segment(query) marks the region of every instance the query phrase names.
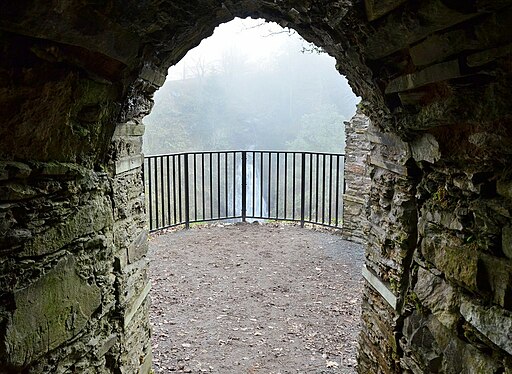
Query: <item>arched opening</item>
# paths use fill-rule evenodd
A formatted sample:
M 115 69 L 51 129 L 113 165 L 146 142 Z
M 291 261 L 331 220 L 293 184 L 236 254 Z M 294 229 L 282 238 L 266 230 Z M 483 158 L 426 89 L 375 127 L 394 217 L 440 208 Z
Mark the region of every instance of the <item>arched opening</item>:
M 262 20 L 237 18 L 216 28 L 212 36 L 203 40 L 199 46 L 193 49 L 176 65 L 169 69 L 166 82 L 155 94 L 152 112 L 144 118 L 145 128 L 143 150 L 146 155 L 196 151 L 247 150 L 294 150 L 343 153 L 345 140 L 344 123 L 354 116 L 359 99 L 353 93 L 346 80 L 336 71 L 334 59 L 290 30 Z
M 169 71 L 167 81 L 155 95 L 152 112 L 145 120 L 144 154 L 172 154 L 161 160 L 149 156 L 145 169 L 149 210 L 152 230 L 175 225 L 174 213 L 181 213 L 181 191 L 187 189 L 192 223 L 215 219 L 218 200 L 229 216 L 241 208 L 239 202 L 223 207 L 225 201 L 236 201 L 230 184 L 243 182 L 236 176 L 231 163 L 247 161 L 238 171 L 246 170 L 247 198 L 247 217 L 268 217 L 292 220 L 302 199 L 291 192 L 300 189 L 301 165 L 300 151 L 321 152 L 304 155 L 306 175 L 317 175 L 307 182 L 307 191 L 302 192 L 309 208 L 306 219 L 340 229 L 342 218 L 343 159 L 325 155 L 329 153 L 343 153 L 345 146 L 344 123 L 355 114 L 358 100 L 335 68 L 335 61 L 295 35 L 275 24 L 263 24 L 263 20 L 237 19 L 218 27 L 210 38 L 205 40 Z M 325 369 L 354 373 L 360 312 L 362 248 L 327 232 L 301 232 L 288 225 L 268 226 L 209 226 L 187 232 L 160 233 L 150 241 L 152 291 L 153 361 L 156 372 L 172 370 L 228 372 L 288 370 L 293 367 L 309 372 Z M 171 153 L 207 151 L 203 154 L 180 157 Z M 242 150 L 243 159 L 236 154 L 211 153 L 226 150 Z M 261 186 L 265 193 L 257 196 L 250 188 Z M 223 171 L 216 168 L 217 158 L 220 163 L 230 163 Z M 254 150 L 274 151 L 274 155 L 262 154 Z M 325 171 L 336 168 L 337 185 L 333 173 Z M 187 175 L 184 184 L 177 174 Z M 225 171 L 227 184 L 221 189 Z M 188 173 L 182 170 L 186 161 Z
M 0 125 L 2 248 L 1 256 L 0 363 L 5 372 L 149 372 L 151 364 L 149 337 L 145 214 L 142 194 L 140 145 L 143 117 L 150 112 L 153 94 L 163 82 L 166 70 L 221 23 L 239 16 L 263 17 L 292 27 L 336 58 L 340 71 L 346 74 L 355 93 L 364 98 L 362 107 L 373 121 L 369 129 L 371 190 L 369 205 L 362 210 L 366 220 L 365 280 L 358 368 L 359 372 L 506 372 L 510 370 L 511 273 L 510 112 L 510 1 L 476 1 L 462 7 L 450 1 L 265 2 L 172 2 L 151 0 L 118 2 L 5 2 L 0 5 L 0 23 L 3 57 L 0 63 L 2 121 Z

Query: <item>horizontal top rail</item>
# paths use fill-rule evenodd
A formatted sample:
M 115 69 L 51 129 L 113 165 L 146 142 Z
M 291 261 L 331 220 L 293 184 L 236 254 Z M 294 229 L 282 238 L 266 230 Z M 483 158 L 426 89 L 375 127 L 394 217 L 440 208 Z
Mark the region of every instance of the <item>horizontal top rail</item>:
M 257 220 L 280 220 L 300 222 L 301 226 L 307 223 L 340 228 L 342 223 L 343 195 L 345 188 L 343 171 L 345 155 L 341 153 L 283 150 L 227 150 L 223 151 L 198 151 L 151 155 L 144 157 L 143 173 L 146 192 L 146 205 L 149 217 L 150 231 L 181 225 L 188 227 L 191 223 L 206 222 L 221 220 L 238 221 Z
M 222 154 L 227 153 L 240 153 L 244 152 L 269 153 L 275 154 L 275 153 L 298 154 L 311 154 L 328 155 L 345 156 L 344 153 L 317 152 L 311 151 L 303 151 L 281 150 L 220 150 L 218 151 L 200 151 L 180 152 L 164 154 L 144 155 L 144 158 L 152 158 L 168 156 L 183 155 L 217 154 L 220 153 Z

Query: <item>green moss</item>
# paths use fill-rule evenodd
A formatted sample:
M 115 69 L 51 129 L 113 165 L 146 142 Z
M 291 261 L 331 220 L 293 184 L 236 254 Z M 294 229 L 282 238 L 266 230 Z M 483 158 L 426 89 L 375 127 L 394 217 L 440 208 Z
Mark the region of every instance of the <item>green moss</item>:
M 35 360 L 40 356 L 57 347 L 80 332 L 86 325 L 91 316 L 101 303 L 101 291 L 98 286 L 89 284 L 78 276 L 76 272 L 76 264 L 72 255 L 63 258 L 44 276 L 26 288 L 15 292 L 14 297 L 16 308 L 6 329 L 5 340 L 10 365 L 14 367 L 21 367 Z
M 444 186 L 440 186 L 437 190 L 432 196 L 434 202 L 443 208 L 448 208 L 449 204 L 449 202 L 447 198 L 446 190 Z
M 423 305 L 420 300 L 416 293 L 413 291 L 411 291 L 407 294 L 406 299 L 406 304 L 412 305 L 419 312 L 423 314 L 428 314 L 428 309 L 424 306 Z

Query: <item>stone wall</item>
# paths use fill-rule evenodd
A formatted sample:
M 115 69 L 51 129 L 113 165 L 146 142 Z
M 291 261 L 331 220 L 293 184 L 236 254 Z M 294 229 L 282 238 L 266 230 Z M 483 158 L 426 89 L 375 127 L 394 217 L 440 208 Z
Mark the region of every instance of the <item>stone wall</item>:
M 461 163 L 452 155 L 450 162 L 439 163 L 448 138 L 427 133 L 410 142 L 405 142 L 393 135 L 370 126 L 369 137 L 372 144 L 370 157 L 372 184 L 370 195 L 369 235 L 366 250 L 366 264 L 362 274 L 366 280 L 362 308 L 363 330 L 360 337 L 359 372 L 470 373 L 507 373 L 512 371 L 511 341 L 512 311 L 510 300 L 512 287 L 508 229 L 511 217 L 510 182 L 508 171 L 494 167 L 480 159 Z M 459 133 L 459 138 L 475 136 L 470 133 Z M 461 148 L 451 152 L 458 154 L 468 151 Z
M 5 33 L 1 35 L 4 52 L 0 74 L 3 78 L 0 108 L 8 125 L 2 127 L 0 176 L 0 373 L 56 373 L 149 373 L 151 361 L 148 314 L 147 233 L 141 167 L 142 118 L 151 108 L 150 94 L 156 89 L 154 83 L 141 78 L 132 85 L 133 91 L 142 85 L 146 99 L 123 104 L 122 90 L 108 81 L 110 68 L 104 71 L 96 67 L 89 70 L 61 62 L 75 58 L 77 51 L 66 45 Z M 78 54 L 86 60 L 84 52 Z
M 359 111 L 350 121 L 345 122 L 345 131 L 346 139 L 344 173 L 344 181 L 345 189 L 343 195 L 343 227 L 342 234 L 345 239 L 363 244 L 367 240 L 368 230 L 367 211 L 369 191 L 371 183 L 371 179 L 369 175 L 368 160 L 370 148 L 370 144 L 367 135 L 368 127 L 371 120 Z

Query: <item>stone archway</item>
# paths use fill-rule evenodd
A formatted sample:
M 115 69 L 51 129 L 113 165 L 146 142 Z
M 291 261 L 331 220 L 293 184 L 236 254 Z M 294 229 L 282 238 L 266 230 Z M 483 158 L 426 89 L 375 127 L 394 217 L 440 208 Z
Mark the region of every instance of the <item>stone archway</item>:
M 371 118 L 369 167 L 372 179 L 369 204 L 365 211 L 368 222 L 362 333 L 359 372 L 505 372 L 511 369 L 512 282 L 510 117 L 510 1 L 474 1 L 463 4 L 443 0 L 378 2 L 371 0 L 353 2 L 339 1 L 230 1 L 178 2 L 174 1 L 12 2 L 0 4 L 0 36 L 3 56 L 0 65 L 0 135 L 1 247 L 0 366 L 4 372 L 149 372 L 151 359 L 147 318 L 148 293 L 145 220 L 140 173 L 141 118 L 151 110 L 153 92 L 164 82 L 166 69 L 212 31 L 215 26 L 236 16 L 262 17 L 295 28 L 304 38 L 322 47 L 337 59 L 339 70 L 347 76 L 355 92 L 365 99 L 364 110 Z

